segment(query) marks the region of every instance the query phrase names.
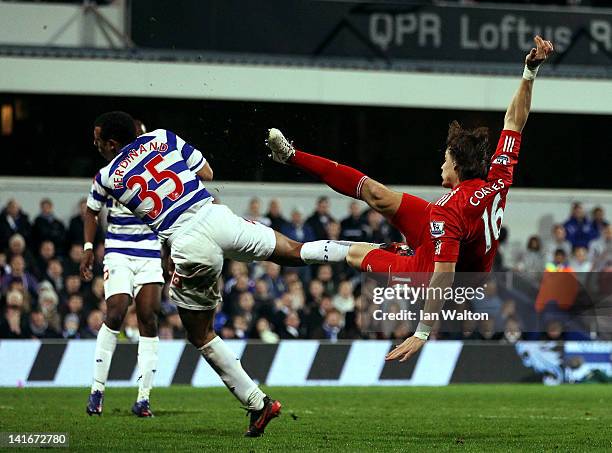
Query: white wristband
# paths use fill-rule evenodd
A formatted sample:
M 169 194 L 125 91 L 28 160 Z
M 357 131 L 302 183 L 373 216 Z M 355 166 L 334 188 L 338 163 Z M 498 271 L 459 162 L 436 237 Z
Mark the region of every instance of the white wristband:
M 414 336 L 424 341 L 427 341 L 429 336 L 432 329 L 432 327 L 423 323 L 424 322 L 419 322 L 419 323 L 416 330 L 414 334 Z
M 93 243 L 91 242 L 85 242 L 83 246 L 83 251 L 93 250 Z
M 534 80 L 536 77 L 539 67 L 539 66 L 533 69 L 531 69 L 526 65 L 525 65 L 523 74 L 523 78 L 527 80 Z

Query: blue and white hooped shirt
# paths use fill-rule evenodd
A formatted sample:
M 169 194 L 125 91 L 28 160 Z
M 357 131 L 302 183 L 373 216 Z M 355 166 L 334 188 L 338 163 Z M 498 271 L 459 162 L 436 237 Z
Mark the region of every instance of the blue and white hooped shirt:
M 110 196 L 114 198 L 163 241 L 190 218 L 191 214 L 195 213 L 198 207 L 213 200 L 196 173 L 207 163 L 201 152 L 170 131 L 159 129 L 140 136 L 133 142 L 125 146 L 117 156 L 95 176 L 88 200 L 88 206 L 97 212 Z M 109 227 L 114 219 L 110 216 Z M 130 222 L 127 220 L 115 220 L 119 222 Z

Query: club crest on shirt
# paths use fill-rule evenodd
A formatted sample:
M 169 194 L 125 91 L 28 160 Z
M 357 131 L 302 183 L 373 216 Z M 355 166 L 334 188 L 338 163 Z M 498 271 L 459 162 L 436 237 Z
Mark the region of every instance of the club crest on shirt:
M 437 238 L 443 236 L 445 232 L 444 229 L 444 221 L 431 221 L 430 224 L 430 231 L 432 236 Z

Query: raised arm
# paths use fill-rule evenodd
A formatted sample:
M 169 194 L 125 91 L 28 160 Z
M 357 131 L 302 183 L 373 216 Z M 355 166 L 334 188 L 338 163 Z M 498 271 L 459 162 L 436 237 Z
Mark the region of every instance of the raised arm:
M 504 129 L 521 132 L 525 125 L 530 111 L 533 85 L 539 67 L 553 51 L 553 46 L 551 42 L 543 39 L 539 36 L 535 36 L 534 40 L 536 47 L 531 49 L 530 53 L 526 56 L 524 73 L 518 89 L 515 93 L 506 112 L 504 123 Z

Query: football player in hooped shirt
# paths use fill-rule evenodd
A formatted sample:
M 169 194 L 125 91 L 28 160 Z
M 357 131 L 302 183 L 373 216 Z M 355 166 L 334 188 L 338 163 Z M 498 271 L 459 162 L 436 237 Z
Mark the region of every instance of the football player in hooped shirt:
M 131 116 L 123 112 L 110 112 L 102 115 L 95 122 L 94 141 L 101 155 L 111 163 L 99 171 L 92 184 L 92 192 L 101 197 L 112 197 L 127 208 L 138 218 L 155 232 L 160 240 L 170 247 L 175 268 L 170 287 L 170 298 L 177 306 L 189 340 L 198 350 L 230 390 L 250 412 L 250 423 L 246 435 L 254 437 L 261 435 L 269 421 L 280 414 L 281 404 L 265 395 L 246 373 L 232 350 L 213 330 L 215 309 L 221 299 L 218 289 L 218 281 L 225 257 L 239 261 L 268 260 L 289 266 L 342 261 L 346 255 L 350 244 L 337 241 L 323 240 L 303 244 L 292 240 L 259 223 L 246 220 L 237 216 L 225 206 L 212 203 L 213 199 L 202 183 L 212 179 L 212 169 L 201 152 L 170 131 L 160 129 L 136 137 Z M 92 257 L 86 266 L 91 266 Z
M 487 128 L 464 130 L 456 121 L 450 124 L 444 162 L 442 166 L 442 186 L 452 190 L 433 204 L 409 194 L 396 192 L 355 169 L 321 157 L 296 150 L 277 129 L 270 129 L 267 144 L 275 161 L 296 166 L 318 177 L 338 192 L 365 201 L 371 207 L 382 214 L 403 233 L 408 245 L 415 250 L 414 256 L 402 256 L 365 244 L 352 244 L 345 260 L 352 266 L 363 271 L 396 273 L 405 272 L 433 273 L 428 286 L 443 289 L 430 294 L 441 294 L 452 285 L 455 272 L 490 272 L 496 251 L 507 194 L 512 182 L 514 167 L 517 163 L 522 131 L 530 110 L 533 83 L 539 67 L 553 51 L 552 43 L 537 36 L 533 39 L 536 45 L 526 57 L 523 78 L 506 112 L 503 129 L 495 154 L 489 159 Z M 428 320 L 419 322 L 415 334 L 387 355 L 387 359 L 404 361 L 420 349 L 429 336 L 434 321 Z M 426 300 L 425 313 L 439 313 L 443 300 Z

